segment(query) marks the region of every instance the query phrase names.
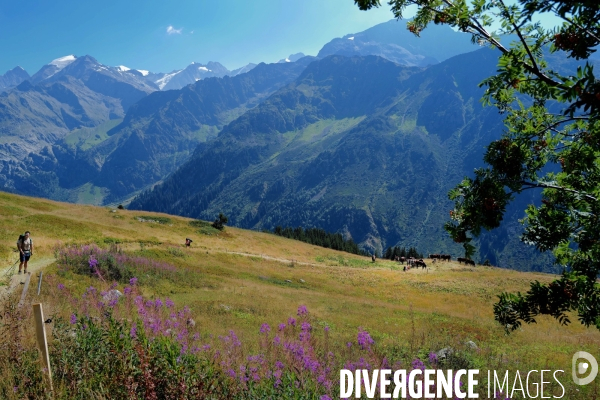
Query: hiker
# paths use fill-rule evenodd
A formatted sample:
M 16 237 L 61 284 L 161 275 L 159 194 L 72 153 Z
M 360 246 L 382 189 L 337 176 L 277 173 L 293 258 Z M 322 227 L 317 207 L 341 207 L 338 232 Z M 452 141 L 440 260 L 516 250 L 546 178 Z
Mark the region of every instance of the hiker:
M 193 240 L 189 238 L 186 238 L 185 245 L 186 247 L 190 247 L 192 242 L 193 242 Z
M 33 245 L 32 240 L 30 236 L 30 232 L 26 231 L 23 235 L 20 235 L 17 244 L 17 248 L 20 253 L 20 261 L 18 274 L 20 274 L 24 266 L 24 273 L 27 273 L 28 262 L 33 252 Z

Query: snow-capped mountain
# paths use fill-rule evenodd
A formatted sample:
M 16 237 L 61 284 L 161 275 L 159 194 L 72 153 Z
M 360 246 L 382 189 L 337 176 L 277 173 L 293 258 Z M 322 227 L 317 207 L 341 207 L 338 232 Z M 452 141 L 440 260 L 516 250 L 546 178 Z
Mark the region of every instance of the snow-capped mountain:
M 167 73 L 155 73 L 144 70 L 135 70 L 145 76 L 143 77 L 154 84 L 161 90 L 167 90 L 180 89 L 188 85 L 200 80 L 213 77 L 235 76 L 252 70 L 257 64 L 251 63 L 237 69 L 231 71 L 218 62 L 209 62 L 205 64 L 193 62 L 184 69 L 177 70 Z M 116 68 L 128 68 L 120 66 Z M 128 69 L 127 72 L 135 71 Z
M 211 77 L 222 77 L 229 74 L 231 72 L 221 64 L 217 62 L 210 62 L 206 64 L 200 64 L 194 62 L 182 70 L 176 71 L 166 74 L 154 82 L 162 90 L 179 89 L 199 80 Z
M 278 63 L 293 62 L 295 62 L 302 58 L 306 56 L 304 53 L 300 52 L 300 53 L 293 54 L 284 59 L 279 60 Z
M 69 55 L 55 59 L 44 66 L 36 73 L 30 79 L 33 84 L 39 83 L 40 82 L 51 77 L 69 65 L 77 59 L 77 57 L 73 55 Z
M 426 66 L 435 64 L 457 55 L 477 50 L 477 46 L 473 45 L 470 40 L 470 35 L 459 33 L 446 26 L 431 25 L 418 37 L 408 31 L 405 23 L 394 19 L 377 25 L 361 32 L 346 35 L 341 38 L 337 38 L 324 45 L 316 57 L 322 58 L 332 55 L 342 55 L 347 57 L 358 56 L 376 55 L 405 66 Z
M 18 66 L 8 71 L 4 75 L 0 75 L 0 90 L 6 89 L 17 86 L 24 81 L 30 78 L 29 74 L 22 68 L 22 67 Z

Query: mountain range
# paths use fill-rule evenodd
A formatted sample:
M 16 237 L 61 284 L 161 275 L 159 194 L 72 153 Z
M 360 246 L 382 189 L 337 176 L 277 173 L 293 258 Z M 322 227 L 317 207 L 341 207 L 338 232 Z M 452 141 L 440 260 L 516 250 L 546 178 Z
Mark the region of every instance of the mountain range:
M 476 84 L 495 70 L 497 59 L 493 50 L 485 49 L 455 57 L 426 69 L 401 66 L 377 56 L 355 57 L 331 56 L 312 62 L 297 79 L 223 128 L 216 139 L 199 147 L 190 159 L 162 183 L 141 195 L 130 204 L 130 208 L 164 212 L 211 220 L 220 212 L 225 213 L 234 225 L 254 229 L 272 229 L 276 226 L 316 226 L 332 232 L 342 232 L 366 249 L 378 253 L 393 245 L 415 246 L 424 252 L 448 252 L 460 255 L 460 247 L 446 239 L 442 226 L 451 207 L 446 194 L 451 187 L 480 164 L 485 144 L 499 137 L 503 120 L 494 108 L 482 108 L 479 102 L 482 92 Z M 532 250 L 521 244 L 510 242 L 510 247 L 531 260 L 529 269 L 543 269 L 547 264 L 547 257 L 532 257 Z M 478 256 L 500 265 L 510 262 L 502 254 L 513 252 L 493 246 Z M 508 222 L 515 222 L 516 216 L 510 214 Z M 466 69 L 464 65 L 477 65 L 476 69 Z
M 434 27 L 430 37 L 416 38 L 395 20 L 330 42 L 314 57 L 294 54 L 273 64 L 252 65 L 230 72 L 219 63 L 195 64 L 169 74 L 104 66 L 89 56 L 60 58 L 0 95 L 0 186 L 9 191 L 82 203 L 106 204 L 131 201 L 130 208 L 165 212 L 211 220 L 222 211 L 234 225 L 255 229 L 273 229 L 276 225 L 314 227 L 341 233 L 369 251 L 382 253 L 388 245 L 415 246 L 422 252 L 448 252 L 459 256 L 461 248 L 449 240 L 442 227 L 451 206 L 446 192 L 481 163 L 484 146 L 502 133 L 502 118 L 494 108 L 482 108 L 478 83 L 496 70 L 497 55 L 488 49 L 477 50 L 465 36 L 445 27 Z M 522 208 L 512 207 L 502 228 L 479 239 L 479 257 L 498 265 L 530 270 L 549 270 L 550 257 L 538 255 L 517 240 Z M 15 82 L 19 71 L 6 75 Z M 534 196 L 519 201 L 536 201 Z

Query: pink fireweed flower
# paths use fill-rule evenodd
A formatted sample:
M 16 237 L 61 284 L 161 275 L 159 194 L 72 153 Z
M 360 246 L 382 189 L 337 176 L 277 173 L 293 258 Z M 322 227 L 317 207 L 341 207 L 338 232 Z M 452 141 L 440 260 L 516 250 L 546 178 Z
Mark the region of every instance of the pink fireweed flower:
M 157 298 L 155 301 L 155 306 L 158 310 L 159 309 L 161 308 L 163 304 L 161 300 L 159 299 L 161 298 Z
M 371 345 L 375 343 L 373 339 L 372 339 L 367 331 L 362 330 L 362 328 L 359 328 L 359 332 L 357 337 L 357 341 L 362 350 L 370 350 L 371 346 Z
M 300 305 L 298 308 L 297 315 L 299 316 L 303 316 L 308 314 L 308 311 L 305 305 Z
M 270 327 L 267 323 L 263 323 L 261 326 L 260 331 L 261 334 L 268 334 L 270 331 Z
M 438 357 L 436 353 L 432 352 L 429 355 L 429 360 L 430 364 L 435 365 L 438 363 Z
M 418 369 L 424 371 L 425 369 L 425 364 L 418 358 L 417 358 L 413 360 L 411 365 L 413 370 L 416 369 Z

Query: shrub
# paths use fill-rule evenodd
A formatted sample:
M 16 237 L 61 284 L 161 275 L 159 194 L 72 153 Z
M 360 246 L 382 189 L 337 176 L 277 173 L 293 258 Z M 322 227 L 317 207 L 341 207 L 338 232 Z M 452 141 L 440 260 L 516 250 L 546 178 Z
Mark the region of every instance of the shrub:
M 212 227 L 214 227 L 214 228 L 222 231 L 224 229 L 224 225 L 228 222 L 228 219 L 224 214 L 220 213 L 217 219 L 212 223 Z

